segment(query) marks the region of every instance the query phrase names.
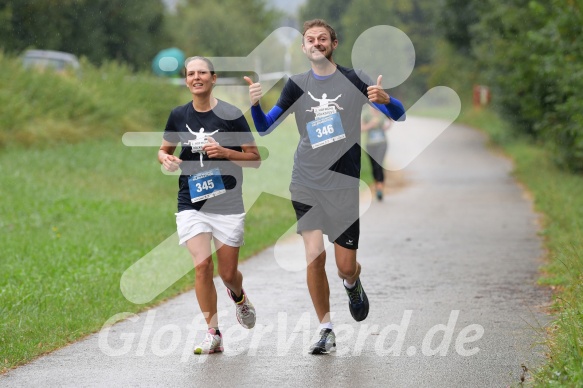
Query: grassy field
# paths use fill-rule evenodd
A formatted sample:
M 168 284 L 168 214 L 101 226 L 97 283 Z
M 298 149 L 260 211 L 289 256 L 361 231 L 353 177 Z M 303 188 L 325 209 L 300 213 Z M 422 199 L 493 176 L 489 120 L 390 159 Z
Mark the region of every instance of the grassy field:
M 137 305 L 128 301 L 120 292 L 120 279 L 125 270 L 175 232 L 177 177 L 162 174 L 156 158 L 156 147 L 126 147 L 121 140 L 123 133 L 130 131 L 158 131 L 162 129 L 171 108 L 188 100 L 187 89 L 171 86 L 147 75 L 135 75 L 111 63 L 98 69 L 85 65 L 82 78 L 23 71 L 18 61 L 0 55 L 0 64 L 6 69 L 0 76 L 0 102 L 8 106 L 0 116 L 0 291 L 0 372 L 19 365 L 99 330 L 108 318 L 120 312 L 137 312 L 192 287 L 193 270 L 147 305 Z M 260 170 L 246 170 L 244 187 L 247 213 L 245 244 L 241 251 L 241 261 L 273 244 L 296 220 L 289 202 L 285 198 L 297 136 L 294 121 L 287 119 L 278 130 L 279 134 L 256 139 L 267 155 Z M 363 165 L 363 176 L 370 183 L 370 166 L 367 160 Z
M 0 245 L 2 249 L 0 292 L 0 345 L 4 368 L 12 367 L 99 329 L 106 319 L 118 312 L 140 310 L 143 306 L 129 303 L 120 292 L 120 277 L 129 266 L 175 232 L 176 177 L 163 175 L 155 156 L 157 150 L 149 148 L 129 148 L 114 140 L 97 140 L 43 149 L 6 149 L 0 157 L 0 195 L 3 199 L 0 205 L 1 223 Z M 248 230 L 242 256 L 247 257 L 269 245 L 293 223 L 293 214 L 288 202 L 278 197 L 263 194 L 249 211 Z M 191 286 L 193 277 L 190 273 L 156 300 L 160 300 Z
M 540 285 L 552 287 L 555 292 L 553 310 L 556 319 L 547 329 L 548 363 L 534 373 L 534 385 L 542 387 L 570 387 L 583 386 L 583 194 L 583 177 L 558 169 L 543 146 L 534 144 L 526 139 L 518 139 L 512 136 L 507 124 L 488 110 L 478 111 L 467 108 L 460 121 L 483 130 L 489 134 L 494 144 L 502 148 L 514 160 L 515 168 L 514 173 L 518 180 L 524 183 L 533 196 L 536 209 L 544 215 L 543 236 L 548 253 L 547 265 L 541 271 Z

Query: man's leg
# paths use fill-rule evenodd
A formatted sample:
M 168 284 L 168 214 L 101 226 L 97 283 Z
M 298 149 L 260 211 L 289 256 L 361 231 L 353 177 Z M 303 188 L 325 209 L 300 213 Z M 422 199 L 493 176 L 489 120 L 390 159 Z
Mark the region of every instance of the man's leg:
M 307 282 L 310 295 L 320 323 L 319 334 L 319 340 L 310 347 L 309 354 L 326 354 L 336 350 L 335 334 L 332 329 L 332 323 L 330 319 L 330 293 L 329 286 L 325 269 L 326 253 L 324 249 L 323 234 L 321 230 L 310 230 L 302 232 L 306 252 L 307 264 Z
M 336 263 L 337 265 L 339 277 L 346 281 L 346 283 L 350 284 L 354 284 L 358 278 L 360 274 L 360 266 L 356 260 L 357 253 L 356 255 L 357 250 L 353 249 L 348 249 L 339 245 L 338 243 L 334 243 Z
M 344 286 L 349 299 L 349 307 L 352 317 L 357 321 L 362 321 L 368 316 L 369 308 L 369 302 L 365 292 L 360 281 L 360 275 L 361 267 L 356 258 L 356 249 L 350 249 L 339 244 L 338 241 L 347 241 L 345 234 L 335 242 L 335 253 L 339 276 L 343 281 Z M 354 226 L 351 231 L 354 233 Z M 348 239 L 348 241 L 356 239 L 352 239 Z
M 330 322 L 330 303 L 329 301 L 330 293 L 328 281 L 325 269 L 326 257 L 326 253 L 324 249 L 323 234 L 321 230 L 310 230 L 301 232 L 304 243 L 307 263 L 307 283 L 311 298 L 320 323 L 325 323 Z

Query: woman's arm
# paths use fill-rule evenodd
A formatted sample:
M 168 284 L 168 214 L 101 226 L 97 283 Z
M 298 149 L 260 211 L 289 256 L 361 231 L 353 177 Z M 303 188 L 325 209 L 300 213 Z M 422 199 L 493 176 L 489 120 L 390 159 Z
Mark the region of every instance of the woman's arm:
M 226 159 L 235 163 L 242 167 L 258 168 L 261 163 L 261 158 L 255 142 L 253 142 L 241 145 L 242 151 L 237 151 L 220 146 L 212 137 L 208 138 L 209 143 L 204 146 L 203 149 L 207 154 L 209 158 Z
M 163 140 L 162 144 L 158 152 L 158 160 L 164 167 L 167 171 L 172 172 L 176 171 L 179 167 L 182 160 L 177 157 L 173 155 L 176 149 L 177 144 L 171 143 L 165 140 Z

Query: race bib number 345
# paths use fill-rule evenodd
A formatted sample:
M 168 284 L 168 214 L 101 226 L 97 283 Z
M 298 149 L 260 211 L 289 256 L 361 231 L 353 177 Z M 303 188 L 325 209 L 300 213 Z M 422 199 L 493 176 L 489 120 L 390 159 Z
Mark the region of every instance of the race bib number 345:
M 307 124 L 307 130 L 311 144 L 313 149 L 320 147 L 345 138 L 345 134 L 339 113 L 334 113 L 334 114 L 312 121 Z
M 219 168 L 214 169 L 196 174 L 189 177 L 188 181 L 191 198 L 191 202 L 193 203 L 208 199 L 225 193 L 226 191 Z

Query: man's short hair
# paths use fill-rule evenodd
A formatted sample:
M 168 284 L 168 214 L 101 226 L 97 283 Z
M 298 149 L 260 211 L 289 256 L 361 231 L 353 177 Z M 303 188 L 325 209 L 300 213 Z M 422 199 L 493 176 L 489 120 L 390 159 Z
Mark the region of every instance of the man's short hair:
M 304 22 L 302 35 L 305 35 L 306 31 L 311 28 L 316 27 L 323 27 L 327 29 L 329 31 L 332 42 L 337 40 L 337 36 L 335 31 L 333 27 L 328 24 L 324 19 L 313 19 Z

